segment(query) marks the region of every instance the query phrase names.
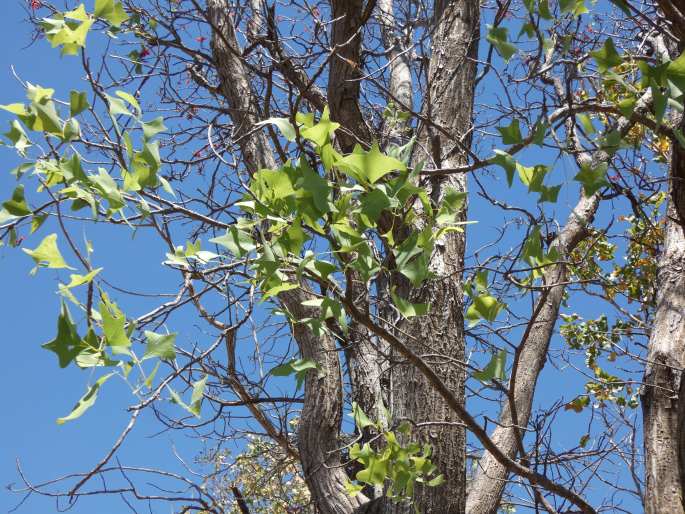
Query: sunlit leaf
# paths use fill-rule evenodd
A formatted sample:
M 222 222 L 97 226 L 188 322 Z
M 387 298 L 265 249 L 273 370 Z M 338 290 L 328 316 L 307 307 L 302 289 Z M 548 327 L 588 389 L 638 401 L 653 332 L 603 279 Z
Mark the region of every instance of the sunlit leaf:
M 147 342 L 147 346 L 145 351 L 144 358 L 157 357 L 163 360 L 171 360 L 175 359 L 175 342 L 177 334 L 176 333 L 166 334 L 159 334 L 149 331 L 144 332 Z
M 38 247 L 32 250 L 24 248 L 23 251 L 29 255 L 35 261 L 37 266 L 58 269 L 64 268 L 71 269 L 66 263 L 57 245 L 57 235 L 53 233 L 45 237 Z
M 78 418 L 94 405 L 97 398 L 98 389 L 109 379 L 116 373 L 111 373 L 101 377 L 89 388 L 87 392 L 77 403 L 72 410 L 71 413 L 64 417 L 57 419 L 57 424 L 64 424 L 64 423 Z
M 2 205 L 6 211 L 15 216 L 25 216 L 31 214 L 31 210 L 27 204 L 24 195 L 24 185 L 20 184 L 14 189 L 11 199 L 3 203 Z
M 495 48 L 500 56 L 507 62 L 517 51 L 516 46 L 510 43 L 508 39 L 508 28 L 500 26 L 494 27 L 488 24 L 488 33 L 486 37 L 487 41 L 491 43 Z
M 494 354 L 489 362 L 482 371 L 473 373 L 473 377 L 483 382 L 489 382 L 495 379 L 501 381 L 505 379 L 507 351 L 503 350 L 500 350 Z

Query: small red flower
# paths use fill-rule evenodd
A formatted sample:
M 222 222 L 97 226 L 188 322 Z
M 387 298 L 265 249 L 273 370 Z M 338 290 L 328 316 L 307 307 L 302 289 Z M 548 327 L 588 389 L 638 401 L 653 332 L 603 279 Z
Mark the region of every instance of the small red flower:
M 194 39 L 199 43 L 203 43 L 206 39 L 205 37 L 201 36 L 198 37 Z
M 41 0 L 30 0 L 30 6 L 32 10 L 36 10 L 42 7 L 42 5 Z
M 143 48 L 140 53 L 140 58 L 144 58 L 150 55 L 150 51 L 147 47 L 143 47 Z

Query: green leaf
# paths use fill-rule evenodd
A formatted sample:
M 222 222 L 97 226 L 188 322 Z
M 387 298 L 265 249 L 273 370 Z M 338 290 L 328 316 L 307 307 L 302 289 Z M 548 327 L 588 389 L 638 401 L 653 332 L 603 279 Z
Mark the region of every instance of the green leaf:
M 35 233 L 42 225 L 44 223 L 48 216 L 47 214 L 39 214 L 41 215 L 36 215 L 32 217 L 32 219 L 30 231 L 31 234 Z
M 33 127 L 35 130 L 47 132 L 53 134 L 57 134 L 61 135 L 63 132 L 62 123 L 52 101 L 49 101 L 45 103 L 34 103 L 33 106 L 36 112 L 39 124 Z
M 542 190 L 544 178 L 549 170 L 545 165 L 536 165 L 532 167 L 527 167 L 517 163 L 517 169 L 519 177 L 522 183 L 527 186 L 529 192 L 541 192 Z
M 25 216 L 31 214 L 31 210 L 27 204 L 24 195 L 24 185 L 20 184 L 15 189 L 10 200 L 7 201 L 2 204 L 6 211 L 15 216 Z
M 145 358 L 157 357 L 163 360 L 171 360 L 175 359 L 175 342 L 177 334 L 176 333 L 166 334 L 159 334 L 149 331 L 145 331 L 144 333 L 147 340 L 147 345 L 144 357 Z
M 80 138 L 80 125 L 76 119 L 70 119 L 64 124 L 63 131 L 61 136 L 63 140 L 68 142 L 73 141 Z
M 75 274 L 70 274 L 70 282 L 67 284 L 60 284 L 60 288 L 71 289 L 91 282 L 95 276 L 101 272 L 103 268 L 97 268 L 85 275 Z
M 585 13 L 589 12 L 587 8 L 584 3 L 584 0 L 559 0 L 559 3 L 562 13 L 566 13 L 571 12 L 574 16 L 578 16 Z
M 537 203 L 549 202 L 556 203 L 558 198 L 558 195 L 562 186 L 560 185 L 552 186 L 548 186 L 542 185 L 540 188 L 540 196 Z
M 617 103 L 617 106 L 624 117 L 629 118 L 631 117 L 634 111 L 635 106 L 637 102 L 634 97 L 630 97 L 622 100 Z
M 376 183 L 380 178 L 393 171 L 406 171 L 406 166 L 400 161 L 394 158 L 387 156 L 381 152 L 378 145 L 375 141 L 368 152 L 357 145 L 352 153 L 337 161 L 336 165 L 342 170 L 361 182 L 372 184 Z
M 80 92 L 72 90 L 70 93 L 70 113 L 71 117 L 76 116 L 90 107 L 89 103 L 87 99 L 87 94 L 84 92 Z
M 81 21 L 85 21 L 89 19 L 87 14 L 85 8 L 84 4 L 80 4 L 78 7 L 70 11 L 64 13 L 64 17 Z
M 429 311 L 429 304 L 425 303 L 413 304 L 397 295 L 394 291 L 391 291 L 391 296 L 394 304 L 402 315 L 407 318 L 426 315 Z
M 532 38 L 536 36 L 535 25 L 531 22 L 529 21 L 522 25 L 518 35 L 519 37 L 523 34 L 525 34 L 528 38 Z
M 500 56 L 507 62 L 517 51 L 517 47 L 508 41 L 508 29 L 505 27 L 493 27 L 492 25 L 488 25 L 488 34 L 486 37 L 487 41 L 491 43 L 495 48 Z
M 122 2 L 111 0 L 96 0 L 95 5 L 94 16 L 102 18 L 108 21 L 113 26 L 117 28 L 125 21 L 129 18 L 125 12 L 121 3 Z
M 184 402 L 178 393 L 175 392 L 171 387 L 167 386 L 168 391 L 170 392 L 171 398 L 171 402 L 178 405 L 191 414 L 199 418 L 200 409 L 201 405 L 201 399 L 193 405 L 194 404 L 189 405 Z
M 330 187 L 329 183 L 317 173 L 309 167 L 305 160 L 301 159 L 298 167 L 298 171 L 302 176 L 297 180 L 295 185 L 298 191 L 298 195 L 307 195 L 312 201 L 314 205 L 321 215 L 330 211 L 329 201 Z
M 24 103 L 14 103 L 12 104 L 0 105 L 0 109 L 4 110 L 13 114 L 20 116 L 27 116 L 30 114 L 26 107 Z
M 295 373 L 296 379 L 296 385 L 297 389 L 300 389 L 306 376 L 307 371 L 313 369 L 318 369 L 318 365 L 312 359 L 294 359 L 289 362 L 274 368 L 269 372 L 274 376 L 288 376 Z
M 280 131 L 285 138 L 289 141 L 294 141 L 296 137 L 296 132 L 294 126 L 290 122 L 288 118 L 283 118 L 273 117 L 266 120 L 260 122 L 255 125 L 259 127 L 270 124 L 277 126 Z
M 539 11 L 541 18 L 542 18 L 546 20 L 552 20 L 553 18 L 552 14 L 549 7 L 549 3 L 548 0 L 539 0 Z
M 109 379 L 116 373 L 111 373 L 101 377 L 90 387 L 86 393 L 76 404 L 72 410 L 71 413 L 66 416 L 56 420 L 57 424 L 63 424 L 68 421 L 76 419 L 83 415 L 85 412 L 93 406 L 97 398 L 98 389 Z
M 26 133 L 21 125 L 16 119 L 11 122 L 10 130 L 2 135 L 6 137 L 10 140 L 17 151 L 20 155 L 25 156 L 26 150 L 31 144 Z
M 400 272 L 409 279 L 414 287 L 420 287 L 423 282 L 432 276 L 432 274 L 429 269 L 427 256 L 423 253 L 413 259 L 400 268 L 399 269 Z
M 348 480 L 347 482 L 346 480 L 345 487 L 346 491 L 349 496 L 354 497 L 358 495 L 359 493 L 363 491 L 364 487 L 363 485 L 353 483 Z
M 60 314 L 58 318 L 57 329 L 57 336 L 52 340 L 42 345 L 41 347 L 53 352 L 57 355 L 60 368 L 66 368 L 82 350 L 81 339 L 77 332 L 77 328 L 73 322 L 66 304 L 62 302 Z
M 53 233 L 45 237 L 38 247 L 32 250 L 30 249 L 23 249 L 23 251 L 33 258 L 37 266 L 55 269 L 67 268 L 68 269 L 75 269 L 68 266 L 61 254 L 57 245 L 57 235 Z
M 671 81 L 681 92 L 685 93 L 685 51 L 678 58 L 667 64 L 666 71 L 666 75 L 669 81 Z
M 203 378 L 193 383 L 193 388 L 191 397 L 190 410 L 195 415 L 199 418 L 201 410 L 201 406 L 204 396 L 204 392 L 208 378 L 206 374 Z
M 377 485 L 379 486 L 383 484 L 388 473 L 388 459 L 378 459 L 375 455 L 370 458 L 370 461 L 368 467 L 358 472 L 356 476 L 356 480 L 372 485 Z
M 329 142 L 334 133 L 340 126 L 340 124 L 330 120 L 330 115 L 328 107 L 326 105 L 318 123 L 309 127 L 307 123 L 310 119 L 299 117 L 301 116 L 296 117 L 297 122 L 305 124 L 305 128 L 300 130 L 300 134 L 306 139 L 314 143 L 321 148 Z
M 610 69 L 621 64 L 623 62 L 621 57 L 618 53 L 611 38 L 608 38 L 601 49 L 590 53 L 594 58 L 597 64 L 598 70 L 601 73 L 605 73 Z
M 244 257 L 251 251 L 255 250 L 256 248 L 251 235 L 233 226 L 231 226 L 225 235 L 211 239 L 209 241 L 226 248 L 234 255 L 238 257 Z
M 482 371 L 473 373 L 473 377 L 483 382 L 489 382 L 495 379 L 501 381 L 505 379 L 507 351 L 503 350 L 500 350 L 494 354 L 488 364 Z
M 121 192 L 116 183 L 104 168 L 99 168 L 98 175 L 90 175 L 88 178 L 100 191 L 105 199 L 107 199 L 112 210 L 117 210 L 121 208 L 125 205 Z
M 576 115 L 577 120 L 579 121 L 586 135 L 593 135 L 596 131 L 589 116 L 586 114 L 581 113 Z
M 350 414 L 353 418 L 358 429 L 362 430 L 370 426 L 377 426 L 374 422 L 370 420 L 366 414 L 358 404 L 358 403 L 353 401 L 351 406 L 353 411 Z
M 546 121 L 540 120 L 534 125 L 532 133 L 532 143 L 539 146 L 543 146 L 544 141 L 548 128 L 549 130 L 549 125 Z
M 160 133 L 168 129 L 164 124 L 164 119 L 160 116 L 149 122 L 142 122 L 142 127 L 145 139 L 148 140 L 152 138 L 159 133 Z
M 518 119 L 514 119 L 509 126 L 496 127 L 500 133 L 504 144 L 509 145 L 521 144 L 523 142 L 521 133 L 520 128 L 520 123 Z
M 576 398 L 572 401 L 566 404 L 564 408 L 566 411 L 571 410 L 577 413 L 581 413 L 585 407 L 590 404 L 590 399 L 588 395 L 584 395 Z
M 390 200 L 383 190 L 378 189 L 374 189 L 365 195 L 360 196 L 361 209 L 361 213 L 366 216 L 375 223 L 379 218 L 381 213 L 390 207 Z
M 148 389 L 152 389 L 153 382 L 157 372 L 158 372 L 159 368 L 161 364 L 161 361 L 157 361 L 153 369 L 149 375 L 147 377 L 144 383 L 144 384 Z
M 272 297 L 277 295 L 282 292 L 297 289 L 300 285 L 293 283 L 283 283 L 269 289 L 269 290 L 263 292 L 262 297 L 262 302 Z
M 251 189 L 255 192 L 255 196 L 265 203 L 269 204 L 274 201 L 283 199 L 292 196 L 296 193 L 288 173 L 284 170 L 272 170 L 262 169 L 256 173 L 253 177 Z
M 104 95 L 107 99 L 109 106 L 109 111 L 112 117 L 119 115 L 130 116 L 134 116 L 128 109 L 124 101 L 119 98 L 116 98 L 109 95 Z
M 0 225 L 1 225 L 9 221 L 13 221 L 13 220 L 17 219 L 17 217 L 9 213 L 4 209 L 0 209 Z
M 440 225 L 454 223 L 457 215 L 460 212 L 464 205 L 466 200 L 467 194 L 452 187 L 447 187 L 441 201 L 441 205 L 436 217 L 436 222 Z
M 589 197 L 601 188 L 610 184 L 606 179 L 607 165 L 605 161 L 594 168 L 590 166 L 583 166 L 578 174 L 573 179 L 582 183 L 585 195 Z
M 444 475 L 440 474 L 435 477 L 427 482 L 426 484 L 430 487 L 436 487 L 443 484 L 445 482 L 445 478 Z
M 495 298 L 487 294 L 481 294 L 473 299 L 473 302 L 467 311 L 466 318 L 473 324 L 477 323 L 481 318 L 491 322 L 495 320 L 502 309 L 505 306 Z
M 109 301 L 108 297 L 103 294 L 103 299 L 99 309 L 102 319 L 103 331 L 105 338 L 106 344 L 112 347 L 113 353 L 128 353 L 128 348 L 132 345 L 128 337 L 125 329 L 126 319 L 122 312 L 115 303 Z
M 51 18 L 46 18 L 41 21 L 46 37 L 51 44 L 53 48 L 62 46 L 62 55 L 77 55 L 80 48 L 84 47 L 88 33 L 94 21 L 93 19 L 84 15 L 85 11 L 82 4 L 78 8 L 68 13 L 69 17 L 76 21 L 67 21 L 61 17 Z
M 501 166 L 505 170 L 509 187 L 511 187 L 513 183 L 514 173 L 516 169 L 517 164 L 515 159 L 508 153 L 504 151 L 496 149 L 495 151 L 495 157 L 491 158 L 492 163 Z

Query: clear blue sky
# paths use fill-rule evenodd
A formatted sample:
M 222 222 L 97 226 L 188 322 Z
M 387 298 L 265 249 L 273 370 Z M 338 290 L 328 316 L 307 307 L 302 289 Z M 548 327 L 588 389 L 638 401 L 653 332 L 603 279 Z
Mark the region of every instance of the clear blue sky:
M 54 421 L 69 412 L 78 398 L 83 394 L 90 377 L 87 372 L 73 367 L 61 371 L 54 355 L 39 346 L 55 336 L 59 297 L 55 294 L 59 274 L 42 268 L 36 276 L 29 276 L 33 261 L 22 250 L 0 247 L 0 337 L 5 353 L 5 366 L 0 375 L 0 386 L 6 398 L 0 425 L 0 512 L 5 513 L 22 498 L 5 491 L 5 485 L 21 486 L 14 460 L 19 458 L 27 478 L 36 483 L 69 473 L 86 471 L 103 457 L 128 420 L 125 409 L 131 400 L 130 390 L 112 380 L 101 392 L 98 404 L 77 422 L 58 426 Z M 86 89 L 79 81 L 80 71 L 75 58 L 63 58 L 43 40 L 30 47 L 30 26 L 24 22 L 23 0 L 4 0 L 0 23 L 0 103 L 22 102 L 26 92 L 12 74 L 11 65 L 22 80 L 55 88 L 59 97 L 67 97 L 70 89 Z M 145 237 L 132 242 L 130 231 L 107 230 L 87 233 L 94 240 L 96 266 L 104 266 L 109 278 L 135 290 L 163 290 L 165 273 L 160 264 L 165 255 L 160 247 L 145 247 Z M 201 445 L 176 433 L 149 438 L 161 428 L 146 414 L 121 454 L 123 463 L 149 466 L 156 465 L 181 472 L 181 467 L 172 452 L 172 443 L 185 460 L 192 461 Z M 117 497 L 81 500 L 72 511 L 76 514 L 119 514 L 126 508 Z M 15 187 L 15 180 L 8 172 L 19 162 L 12 149 L 0 148 L 0 193 L 4 200 Z M 57 512 L 55 502 L 35 495 L 18 511 L 29 514 Z M 28 237 L 25 246 L 33 248 L 51 228 L 47 227 L 38 235 Z M 142 250 L 136 260 L 128 260 L 131 254 L 121 250 L 134 246 Z M 2 132 L 7 130 L 8 116 L 3 116 L 0 125 Z M 170 512 L 167 507 L 154 512 Z M 141 304 L 135 312 L 143 312 Z

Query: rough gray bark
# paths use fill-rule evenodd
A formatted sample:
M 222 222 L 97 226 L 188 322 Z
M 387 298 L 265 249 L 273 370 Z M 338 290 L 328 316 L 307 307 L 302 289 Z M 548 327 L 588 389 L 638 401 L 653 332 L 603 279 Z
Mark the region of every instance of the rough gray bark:
M 339 434 L 342 413 L 343 393 L 342 378 L 336 345 L 331 337 L 314 335 L 305 325 L 294 324 L 292 332 L 303 358 L 314 360 L 319 366 L 319 373 L 310 372 L 306 379 L 304 405 L 298 432 L 298 448 L 305 478 L 315 504 L 322 514 L 350 514 L 369 501 L 362 494 L 352 498 L 344 489 L 348 478 L 341 462 Z M 213 28 L 211 46 L 221 80 L 220 91 L 227 102 L 235 125 L 235 139 L 245 158 L 245 166 L 251 174 L 262 167 L 275 168 L 276 163 L 268 141 L 263 132 L 249 133 L 259 120 L 257 103 L 249 82 L 248 75 L 240 56 L 239 47 L 226 0 L 208 0 L 207 16 Z M 307 297 L 302 289 L 280 293 L 279 298 L 285 309 L 297 319 L 319 316 L 313 308 L 300 305 Z
M 449 2 L 435 1 L 433 48 L 429 71 L 429 85 L 422 111 L 423 119 L 431 121 L 419 129 L 418 142 L 425 153 L 416 157 L 420 160 L 426 159 L 428 166 L 451 167 L 463 164 L 467 159 L 463 149 L 471 144 L 468 130 L 472 123 L 477 47 L 479 32 L 479 2 L 472 0 L 459 0 Z M 404 294 L 416 302 L 430 302 L 432 312 L 427 316 L 413 318 L 402 326 L 402 332 L 414 336 L 406 338 L 405 344 L 418 355 L 439 355 L 428 359 L 437 374 L 459 400 L 464 402 L 464 342 L 462 273 L 465 247 L 464 233 L 450 233 L 437 243 L 430 265 L 437 277 L 418 291 L 405 290 Z M 417 431 L 416 436 L 434 446 L 433 461 L 447 480 L 442 486 L 431 488 L 417 487 L 415 502 L 421 512 L 460 513 L 464 511 L 465 489 L 465 432 L 456 415 L 418 369 L 411 364 L 401 363 L 394 367 L 392 375 L 391 402 L 394 420 L 409 419 L 416 423 L 433 422 L 438 423 Z M 461 191 L 466 191 L 466 177 L 460 174 L 432 182 L 432 197 L 437 204 L 446 187 L 451 186 Z M 398 506 L 388 512 L 406 512 L 405 508 Z
M 669 199 L 666 215 L 664 247 L 658 261 L 658 281 L 656 310 L 649 343 L 648 362 L 645 373 L 642 398 L 645 448 L 645 473 L 646 479 L 645 510 L 646 514 L 685 514 L 685 382 L 683 375 L 685 364 L 685 149 L 674 142 L 670 172 Z M 685 123 L 681 123 L 681 130 L 685 127 Z
M 349 152 L 356 143 L 369 143 L 369 134 L 359 104 L 361 67 L 360 60 L 362 38 L 361 31 L 375 5 L 375 0 L 369 0 L 366 6 L 362 0 L 334 0 L 330 2 L 333 20 L 331 39 L 333 47 L 329 68 L 328 100 L 332 118 L 341 123 L 341 129 L 337 134 L 337 138 L 343 151 Z
M 349 479 L 342 463 L 341 444 L 339 437 L 343 400 L 343 390 L 340 366 L 336 344 L 330 336 L 315 336 L 309 328 L 301 324 L 294 324 L 292 330 L 294 337 L 298 343 L 303 358 L 315 361 L 319 367 L 318 371 L 309 373 L 305 385 L 305 402 L 302 410 L 298 432 L 298 444 L 304 476 L 312 496 L 312 500 L 322 514 L 349 514 L 369 501 L 363 495 L 351 496 L 346 492 L 345 485 Z M 296 320 L 320 316 L 316 308 L 302 306 L 302 301 L 309 299 L 303 289 L 298 289 L 279 294 L 279 299 Z
M 234 25 L 230 17 L 229 6 L 227 0 L 207 0 L 207 18 L 212 27 L 211 47 L 220 81 L 219 89 L 226 101 L 234 124 L 233 139 L 240 147 L 248 170 L 253 172 L 261 168 L 274 168 L 276 163 L 267 138 L 261 134 L 249 134 L 254 128 L 254 124 L 260 121 L 258 105 L 252 92 L 247 71 L 241 56 Z

